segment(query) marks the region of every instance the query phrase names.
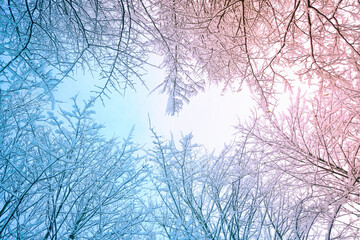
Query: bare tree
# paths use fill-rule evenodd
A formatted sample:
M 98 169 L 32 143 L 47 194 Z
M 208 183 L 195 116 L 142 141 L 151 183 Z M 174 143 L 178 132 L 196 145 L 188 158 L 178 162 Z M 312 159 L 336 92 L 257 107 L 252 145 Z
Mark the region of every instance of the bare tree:
M 58 1 L 28 0 L 23 2 L 9 1 L 0 4 L 2 33 L 0 40 L 1 51 L 0 72 L 1 81 L 11 86 L 12 90 L 37 86 L 47 94 L 74 69 L 81 66 L 87 70 L 97 72 L 103 80 L 99 85 L 99 93 L 106 94 L 111 87 L 121 91 L 129 87 L 135 88 L 135 79 L 141 80 L 141 67 L 146 61 L 146 54 L 153 50 L 165 56 L 163 67 L 167 69 L 168 75 L 162 86 L 169 95 L 168 113 L 173 114 L 179 111 L 183 103 L 203 88 L 205 83 L 204 79 L 234 90 L 239 90 L 244 82 L 255 92 L 264 110 L 276 102 L 279 89 L 292 88 L 294 82 L 308 83 L 316 86 L 320 91 L 329 88 L 345 88 L 353 92 L 354 83 L 351 79 L 357 79 L 359 75 L 359 4 L 348 1 L 326 1 L 314 2 L 302 0 L 286 1 L 261 0 L 257 1 L 212 1 L 202 0 L 190 2 L 181 0 L 167 1 L 140 0 L 134 1 L 109 1 L 105 0 L 83 1 Z
M 120 148 L 118 140 L 105 140 L 99 134 L 100 127 L 92 122 L 88 103 L 83 110 L 74 102 L 74 111 L 68 112 L 63 110 L 58 114 L 44 114 L 47 102 L 58 84 L 71 77 L 74 70 L 80 68 L 100 75 L 97 97 L 106 96 L 111 89 L 122 91 L 141 82 L 142 67 L 146 62 L 146 54 L 155 51 L 164 55 L 163 67 L 167 69 L 167 76 L 160 88 L 169 94 L 167 113 L 174 114 L 209 82 L 223 85 L 224 89 L 239 90 L 245 82 L 254 93 L 261 109 L 250 124 L 238 127 L 240 136 L 235 144 L 226 148 L 218 157 L 207 153 L 204 149 L 191 143 L 191 136 L 183 137 L 178 148 L 173 141 L 166 143 L 154 133 L 155 146 L 149 153 L 154 173 L 153 183 L 160 202 L 158 208 L 151 213 L 165 238 L 208 239 L 247 239 L 251 238 L 280 239 L 355 238 L 360 235 L 359 210 L 360 153 L 359 106 L 359 68 L 360 4 L 349 1 L 338 1 L 204 0 L 192 1 L 178 0 L 168 1 L 138 0 L 134 1 L 86 0 L 36 0 L 14 1 L 0 2 L 0 142 L 0 197 L 0 238 L 57 238 L 63 236 L 70 238 L 140 238 L 148 235 L 143 204 L 138 194 L 144 175 L 140 158 L 134 156 L 138 149 L 128 138 Z M 295 83 L 306 83 L 317 91 L 318 95 L 291 95 L 294 101 L 287 113 L 280 113 L 276 107 L 280 89 L 291 89 Z
M 15 1 L 10 0 L 0 4 L 0 29 L 1 33 L 0 40 L 0 78 L 3 85 L 2 89 L 12 91 L 33 88 L 39 89 L 38 94 L 46 94 L 51 95 L 53 89 L 67 77 L 72 77 L 73 70 L 81 68 L 99 75 L 98 93 L 102 97 L 107 94 L 110 89 L 121 91 L 129 87 L 134 89 L 135 79 L 141 83 L 141 67 L 146 61 L 146 54 L 148 50 L 146 33 L 141 15 L 137 16 L 142 7 L 138 1 L 85 1 L 81 0 L 77 1 L 58 0 L 52 1 L 37 0 Z
M 44 115 L 43 111 L 37 107 L 31 108 L 27 105 L 23 108 L 10 109 L 16 98 L 12 99 L 2 99 L 1 106 L 1 149 L 0 155 L 1 173 L 0 237 L 8 239 L 54 239 L 63 238 L 76 239 L 80 238 L 93 239 L 139 239 L 147 235 L 147 231 L 144 226 L 146 215 L 140 199 L 141 195 L 139 191 L 146 175 L 146 169 L 142 164 L 141 158 L 134 156 L 139 149 L 131 140 L 131 135 L 121 143 L 117 139 L 106 140 L 99 133 L 101 126 L 95 123 L 91 118 L 92 111 L 89 104 L 82 108 L 74 101 L 74 109 L 70 112 L 62 110 L 59 114 Z M 21 98 L 17 101 L 26 101 Z
M 200 146 L 191 143 L 191 135 L 186 136 L 179 142 L 180 146 L 176 147 L 174 142 L 166 143 L 154 133 L 155 147 L 150 154 L 153 164 L 153 183 L 160 202 L 153 214 L 154 219 L 162 230 L 161 233 L 168 239 L 308 239 L 309 236 L 314 237 L 311 231 L 318 214 L 304 207 L 305 197 L 294 194 L 296 190 L 283 184 L 288 177 L 262 163 L 267 160 L 265 153 L 246 141 L 251 140 L 250 135 L 239 138 L 236 145 L 228 146 L 218 157 L 208 153 Z
M 279 230 L 282 223 L 285 228 L 278 232 L 278 237 L 291 236 L 302 239 L 324 236 L 328 238 L 354 238 L 359 235 L 358 211 L 359 153 L 359 83 L 359 15 L 360 6 L 357 2 L 345 1 L 266 1 L 155 1 L 158 13 L 154 18 L 154 25 L 160 29 L 165 26 L 171 30 L 160 31 L 165 52 L 169 52 L 168 46 L 175 46 L 180 55 L 173 54 L 172 59 L 177 63 L 184 62 L 202 76 L 207 76 L 210 82 L 223 83 L 225 88 L 240 89 L 243 83 L 247 83 L 250 89 L 254 91 L 264 114 L 258 113 L 251 124 L 239 129 L 243 134 L 251 136 L 249 144 L 266 153 L 266 157 L 258 159 L 277 175 L 283 176 L 278 186 L 290 191 L 289 198 L 281 194 L 266 206 L 273 206 L 274 202 L 288 207 L 283 209 L 271 207 L 273 213 L 279 216 L 291 212 L 291 218 L 284 216 L 284 221 L 274 220 L 270 221 Z M 304 83 L 316 90 L 318 94 L 298 97 L 291 95 L 294 101 L 289 111 L 281 116 L 277 112 L 278 95 L 284 88 L 292 90 L 295 83 Z M 173 60 L 164 62 L 170 68 L 175 66 Z M 181 83 L 166 86 L 172 91 Z M 283 224 L 290 219 L 297 225 Z M 166 22 L 160 17 L 165 15 L 174 17 L 167 17 Z M 196 83 L 184 83 L 191 84 L 196 88 Z M 297 202 L 292 206 L 291 201 Z
M 360 6 L 357 2 L 347 1 L 306 1 L 302 0 L 282 1 L 261 0 L 257 1 L 234 1 L 230 0 L 216 1 L 201 0 L 197 1 L 180 1 L 151 1 L 156 6 L 153 23 L 163 35 L 159 40 L 164 43 L 163 52 L 172 53 L 171 57 L 165 63 L 169 69 L 176 69 L 181 72 L 181 68 L 177 64 L 193 69 L 195 73 L 202 73 L 201 77 L 206 77 L 210 83 L 223 84 L 225 89 L 240 90 L 243 83 L 247 84 L 259 100 L 263 109 L 267 109 L 278 100 L 276 93 L 283 89 L 291 89 L 296 82 L 307 83 L 315 87 L 321 92 L 325 89 L 340 88 L 352 89 L 356 85 L 353 79 L 359 79 L 359 41 Z M 179 99 L 183 99 L 183 91 L 192 86 L 197 90 L 197 83 L 174 76 L 172 80 L 172 84 L 168 84 L 168 80 L 164 83 L 171 93 L 176 93 Z M 176 90 L 184 85 L 189 86 Z
M 262 151 L 266 152 L 267 160 L 263 163 L 270 166 L 278 172 L 288 176 L 283 184 L 290 191 L 295 195 L 303 196 L 302 207 L 312 211 L 318 215 L 313 227 L 323 226 L 322 232 L 319 229 L 319 236 L 324 235 L 329 239 L 344 238 L 358 238 L 360 229 L 358 201 L 359 197 L 360 172 L 359 163 L 360 151 L 359 126 L 359 104 L 357 96 L 352 98 L 340 91 L 332 91 L 321 98 L 308 100 L 300 94 L 290 107 L 288 113 L 268 114 L 263 118 L 258 117 L 252 121 L 256 122 L 251 130 L 246 126 L 240 127 L 238 131 L 250 134 L 252 144 L 256 144 Z

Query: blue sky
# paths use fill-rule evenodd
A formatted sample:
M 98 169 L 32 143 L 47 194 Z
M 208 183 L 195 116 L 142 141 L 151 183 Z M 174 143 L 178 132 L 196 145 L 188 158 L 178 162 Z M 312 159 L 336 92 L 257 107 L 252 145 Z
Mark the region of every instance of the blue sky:
M 109 95 L 109 99 L 104 98 L 104 106 L 99 100 L 95 106 L 96 113 L 94 116 L 97 122 L 105 126 L 103 133 L 108 137 L 116 136 L 125 137 L 129 134 L 131 127 L 135 125 L 134 135 L 135 141 L 142 145 L 150 145 L 151 141 L 151 133 L 149 130 L 149 115 L 151 120 L 151 123 L 157 133 L 169 139 L 172 135 L 176 141 L 183 135 L 193 133 L 195 142 L 205 145 L 209 150 L 214 149 L 220 150 L 227 143 L 231 141 L 233 133 L 233 127 L 240 119 L 244 120 L 250 113 L 250 109 L 252 105 L 250 98 L 250 93 L 245 89 L 239 93 L 235 93 L 227 92 L 224 94 L 214 86 L 208 86 L 205 92 L 201 92 L 196 96 L 191 99 L 189 104 L 184 104 L 182 111 L 178 115 L 172 116 L 166 115 L 167 94 L 160 94 L 158 90 L 151 93 L 144 86 L 138 85 L 136 91 L 130 89 L 126 92 L 125 96 L 121 96 L 118 92 L 114 91 Z M 56 94 L 56 99 L 63 102 L 58 105 L 64 108 L 72 107 L 70 98 L 78 94 L 78 100 L 89 98 L 91 91 L 95 90 L 96 78 L 80 70 L 76 74 L 76 82 L 69 80 L 62 84 L 59 88 Z M 144 79 L 149 89 L 152 90 L 164 80 L 165 74 L 161 69 L 148 67 Z

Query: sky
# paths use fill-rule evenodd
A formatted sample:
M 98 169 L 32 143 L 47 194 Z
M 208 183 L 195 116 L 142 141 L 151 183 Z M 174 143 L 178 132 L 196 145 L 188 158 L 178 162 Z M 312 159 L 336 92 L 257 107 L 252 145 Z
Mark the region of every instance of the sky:
M 184 103 L 183 108 L 178 115 L 170 116 L 166 114 L 167 95 L 163 94 L 158 91 L 150 92 L 164 80 L 165 74 L 163 70 L 152 67 L 146 67 L 148 73 L 144 76 L 144 80 L 147 84 L 149 90 L 144 87 L 139 85 L 134 92 L 131 88 L 126 92 L 125 96 L 121 96 L 118 92 L 114 91 L 109 95 L 109 99 L 105 98 L 103 103 L 100 101 L 97 102 L 94 109 L 96 113 L 94 117 L 97 122 L 104 125 L 103 134 L 108 137 L 116 136 L 126 138 L 134 125 L 134 139 L 141 145 L 151 146 L 152 138 L 152 134 L 149 128 L 149 118 L 156 133 L 168 139 L 172 137 L 176 142 L 183 135 L 191 133 L 194 135 L 194 143 L 202 144 L 209 150 L 221 151 L 224 145 L 230 142 L 233 138 L 234 129 L 233 128 L 238 122 L 238 120 L 245 120 L 250 113 L 253 105 L 249 91 L 245 88 L 240 92 L 232 92 L 228 91 L 223 94 L 221 90 L 215 86 L 207 86 L 204 92 L 200 92 L 197 96 L 191 98 L 189 104 Z M 55 97 L 60 103 L 58 105 L 63 108 L 69 108 L 72 104 L 70 98 L 76 95 L 78 100 L 87 99 L 89 98 L 91 91 L 95 90 L 96 78 L 85 72 L 79 70 L 75 75 L 76 82 L 69 80 L 60 85 Z M 153 64 L 158 65 L 161 63 L 159 58 L 155 58 Z

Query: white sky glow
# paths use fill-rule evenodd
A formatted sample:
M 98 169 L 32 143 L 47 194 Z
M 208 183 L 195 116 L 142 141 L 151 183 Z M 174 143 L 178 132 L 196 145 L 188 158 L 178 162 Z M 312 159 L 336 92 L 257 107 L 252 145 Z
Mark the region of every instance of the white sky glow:
M 140 144 L 147 144 L 151 143 L 151 133 L 149 129 L 149 116 L 151 123 L 158 135 L 164 136 L 168 139 L 173 136 L 174 140 L 178 140 L 182 136 L 192 132 L 194 136 L 194 142 L 204 145 L 210 150 L 214 149 L 221 150 L 225 143 L 231 141 L 234 131 L 233 126 L 237 124 L 238 119 L 244 119 L 250 115 L 250 110 L 253 105 L 249 91 L 245 88 L 240 92 L 235 93 L 229 92 L 222 94 L 221 90 L 213 86 L 207 87 L 207 89 L 191 99 L 189 104 L 184 104 L 183 108 L 179 114 L 174 116 L 170 116 L 166 115 L 167 95 L 155 91 L 149 95 L 149 91 L 144 87 L 139 85 L 135 91 L 128 90 L 124 98 L 117 91 L 109 95 L 110 99 L 104 99 L 104 106 L 100 101 L 96 103 L 95 108 L 96 113 L 94 117 L 97 122 L 105 125 L 104 134 L 109 137 L 115 136 L 126 137 L 135 124 L 134 138 Z M 55 97 L 64 103 L 58 104 L 65 108 L 70 107 L 71 103 L 69 99 L 77 94 L 79 100 L 89 98 L 89 93 L 96 88 L 94 86 L 95 81 L 92 76 L 88 76 L 79 71 L 76 82 L 68 81 L 61 85 Z M 149 68 L 148 73 L 145 77 L 145 81 L 148 85 L 150 90 L 162 82 L 165 76 L 164 72 L 158 69 Z

